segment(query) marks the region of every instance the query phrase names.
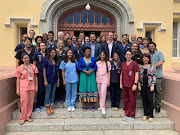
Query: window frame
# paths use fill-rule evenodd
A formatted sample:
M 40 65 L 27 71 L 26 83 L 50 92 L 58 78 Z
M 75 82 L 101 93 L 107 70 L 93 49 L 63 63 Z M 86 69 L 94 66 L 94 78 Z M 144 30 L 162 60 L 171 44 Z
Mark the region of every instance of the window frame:
M 180 21 L 173 21 L 173 23 L 177 23 L 177 34 L 176 32 L 177 36 L 177 39 L 174 39 L 174 35 L 173 37 L 174 31 L 174 24 L 173 27 L 172 40 L 172 58 L 176 59 L 180 59 Z M 173 55 L 173 48 L 174 50 L 173 45 L 174 40 L 178 40 L 176 41 L 177 45 L 177 49 L 176 47 L 177 51 L 176 49 L 177 56 L 175 58 Z

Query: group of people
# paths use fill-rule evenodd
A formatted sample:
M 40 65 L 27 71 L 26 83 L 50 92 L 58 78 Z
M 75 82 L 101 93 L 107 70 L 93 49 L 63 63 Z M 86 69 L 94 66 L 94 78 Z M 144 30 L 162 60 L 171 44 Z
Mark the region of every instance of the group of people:
M 78 94 L 79 101 L 83 103 L 83 111 L 87 110 L 87 104 L 90 103 L 90 110 L 95 111 L 94 104 L 99 101 L 99 109 L 104 117 L 106 113 L 106 104 L 105 106 L 107 90 L 109 88 L 110 92 L 112 111 L 116 111 L 119 109 L 121 94 L 123 92 L 123 99 L 125 115 L 123 120 L 129 122 L 135 121 L 137 89 L 141 92 L 143 104 L 144 112 L 143 120 L 153 121 L 154 98 L 152 93 L 155 93 L 155 111 L 160 113 L 161 101 L 161 85 L 163 77 L 162 65 L 165 60 L 162 52 L 158 51 L 154 42 L 150 41 L 152 39 L 145 37 L 138 37 L 137 39 L 135 34 L 131 36 L 131 43 L 128 34 L 122 35 L 122 41 L 117 40 L 119 34 L 111 32 L 108 33 L 107 38 L 105 35 L 97 38 L 94 32 L 90 32 L 90 37 L 85 37 L 84 32 L 80 32 L 79 37 L 73 35 L 70 39 L 70 33 L 58 32 L 58 39 L 54 41 L 54 35 L 53 31 L 50 31 L 34 38 L 35 34 L 34 30 L 30 30 L 29 35 L 23 34 L 22 38 L 23 42 L 16 47 L 16 67 L 17 69 L 15 75 L 17 78 L 17 93 L 20 97 L 21 109 L 21 117 L 20 122 L 21 126 L 25 121 L 32 122 L 31 116 L 32 112 L 35 94 L 37 93 L 36 113 L 45 110 L 48 115 L 55 113 L 53 107 L 54 103 L 63 102 L 65 97 L 68 112 L 75 111 L 75 102 Z

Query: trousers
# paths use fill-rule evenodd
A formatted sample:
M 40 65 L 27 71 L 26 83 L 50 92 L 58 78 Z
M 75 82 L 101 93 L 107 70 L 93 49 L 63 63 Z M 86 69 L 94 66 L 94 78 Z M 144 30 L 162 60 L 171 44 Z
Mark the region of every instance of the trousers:
M 107 83 L 97 83 L 97 85 L 99 96 L 100 109 L 103 110 L 105 110 L 106 94 L 107 92 Z
M 35 90 L 31 90 L 33 91 L 20 91 L 20 98 L 21 112 L 21 119 L 19 120 L 24 120 L 24 121 L 29 119 L 31 117 L 33 106 L 34 98 L 35 94 Z
M 136 91 L 132 91 L 132 87 L 123 87 L 123 99 L 125 114 L 127 117 L 135 117 L 136 109 L 136 103 L 137 93 L 137 89 Z

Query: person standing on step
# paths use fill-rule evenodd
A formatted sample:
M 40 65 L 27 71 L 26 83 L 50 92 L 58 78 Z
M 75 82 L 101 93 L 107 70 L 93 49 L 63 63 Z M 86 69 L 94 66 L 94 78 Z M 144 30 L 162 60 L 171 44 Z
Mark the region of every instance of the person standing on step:
M 105 104 L 107 91 L 107 87 L 111 86 L 110 85 L 110 75 L 111 65 L 109 61 L 107 61 L 107 56 L 105 52 L 103 50 L 100 55 L 100 59 L 97 63 L 96 79 L 99 96 L 100 108 L 101 112 L 102 110 L 102 115 L 105 115 L 106 114 L 105 109 Z
M 57 69 L 59 70 L 59 80 L 60 78 L 59 83 L 60 84 L 59 87 L 56 88 L 55 99 L 55 104 L 59 102 L 62 103 L 64 102 L 65 94 L 65 86 L 63 84 L 62 74 L 62 70 L 61 69 Z M 62 61 L 65 60 L 66 52 L 64 49 L 64 44 L 63 40 L 58 40 L 57 47 L 56 51 L 57 51 L 58 64 L 58 68 L 59 67 Z
M 133 61 L 132 58 L 132 52 L 128 50 L 125 54 L 126 61 L 124 61 L 121 65 L 121 69 L 120 84 L 120 88 L 123 89 L 123 101 L 124 105 L 125 117 L 122 119 L 125 121 L 130 122 L 134 121 L 134 119 L 136 111 L 136 104 L 137 90 L 137 86 L 139 75 L 138 73 L 139 71 L 140 70 L 138 65 L 137 62 Z
M 78 38 L 77 43 L 77 47 L 75 47 L 72 49 L 74 58 L 75 58 L 78 62 L 80 58 L 84 56 L 84 53 L 81 47 L 82 43 L 82 39 L 80 38 Z
M 30 118 L 32 113 L 34 98 L 35 94 L 38 90 L 38 81 L 37 76 L 38 70 L 36 66 L 32 64 L 28 63 L 30 62 L 30 59 L 27 53 L 23 53 L 21 56 L 21 58 L 24 63 L 25 64 L 20 65 L 16 70 L 15 77 L 17 77 L 16 84 L 16 94 L 20 96 L 21 112 L 21 118 L 19 124 L 22 125 L 26 122 L 25 121 L 31 122 L 34 121 Z
M 72 50 L 68 50 L 66 53 L 66 55 L 65 60 L 61 62 L 60 67 L 59 67 L 62 71 L 63 84 L 65 85 L 66 95 L 66 102 L 68 109 L 69 113 L 71 111 L 75 111 L 75 103 L 77 95 L 77 89 L 79 78 L 78 79 L 77 68 L 77 64 L 78 64 L 76 60 L 74 59 Z
M 141 60 L 142 65 L 140 65 L 139 79 L 138 88 L 140 92 L 141 90 L 142 101 L 143 99 L 144 116 L 143 115 L 142 119 L 144 122 L 149 116 L 149 122 L 152 122 L 153 120 L 153 107 L 154 109 L 153 102 L 154 104 L 153 99 L 154 86 L 156 82 L 156 68 L 155 66 L 151 64 L 151 59 L 149 54 L 143 54 L 141 57 L 140 62 Z
M 37 96 L 36 111 L 36 112 L 40 113 L 39 112 L 42 110 L 40 109 L 45 110 L 47 109 L 44 107 L 45 91 L 44 81 L 43 72 L 43 64 L 45 59 L 47 59 L 48 52 L 47 51 L 46 44 L 43 42 L 41 42 L 40 45 L 40 50 L 39 52 L 35 52 L 33 59 L 33 64 L 37 66 L 39 72 L 38 77 L 38 92 Z
M 52 49 L 56 49 L 57 47 L 57 40 L 54 40 L 54 32 L 53 31 L 49 31 L 48 34 L 48 40 L 46 44 L 47 46 L 48 51 L 50 51 Z
M 112 111 L 118 111 L 119 105 L 120 105 L 120 101 L 122 90 L 120 88 L 120 75 L 121 71 L 120 66 L 121 68 L 121 63 L 120 61 L 118 52 L 114 52 L 113 55 L 113 61 L 111 63 L 110 79 L 110 89 L 111 103 Z
M 43 64 L 43 72 L 44 80 L 44 84 L 46 88 L 45 99 L 46 108 L 46 113 L 49 115 L 55 113 L 54 109 L 51 107 L 54 105 L 54 101 L 56 88 L 57 87 L 59 86 L 58 71 L 57 63 L 57 59 L 56 50 L 55 49 L 52 49 L 49 51 L 49 55 L 47 60 L 46 58 Z
M 156 44 L 154 42 L 150 42 L 148 45 L 148 50 L 149 48 L 150 53 L 149 53 L 151 57 L 151 63 L 155 65 L 156 69 L 157 73 L 156 71 L 157 75 L 155 88 L 154 92 L 155 90 L 155 110 L 158 114 L 160 112 L 160 108 L 162 103 L 161 98 L 162 100 L 162 92 L 161 87 L 163 79 L 163 64 L 165 61 L 163 53 L 157 50 L 156 48 Z
M 84 47 L 83 49 L 85 56 L 79 59 L 78 66 L 78 68 L 80 72 L 80 76 L 79 91 L 80 94 L 79 99 L 83 104 L 83 108 L 82 108 L 85 112 L 87 109 L 87 103 L 90 103 L 90 108 L 93 112 L 94 110 L 94 103 L 97 102 L 98 102 L 98 93 L 96 81 L 95 74 L 96 69 L 97 71 L 96 59 L 93 57 L 91 57 L 91 48 L 89 47 Z
M 24 41 L 25 43 L 25 38 L 29 36 L 27 34 L 23 34 L 22 37 L 22 43 L 18 44 L 15 49 L 14 51 L 17 52 L 22 49 L 25 48 L 25 44 Z

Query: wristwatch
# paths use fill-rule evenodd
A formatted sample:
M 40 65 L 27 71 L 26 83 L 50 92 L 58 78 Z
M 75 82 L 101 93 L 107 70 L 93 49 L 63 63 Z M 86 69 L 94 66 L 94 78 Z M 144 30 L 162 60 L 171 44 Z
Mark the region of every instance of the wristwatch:
M 134 83 L 134 85 L 137 85 L 137 83 Z

